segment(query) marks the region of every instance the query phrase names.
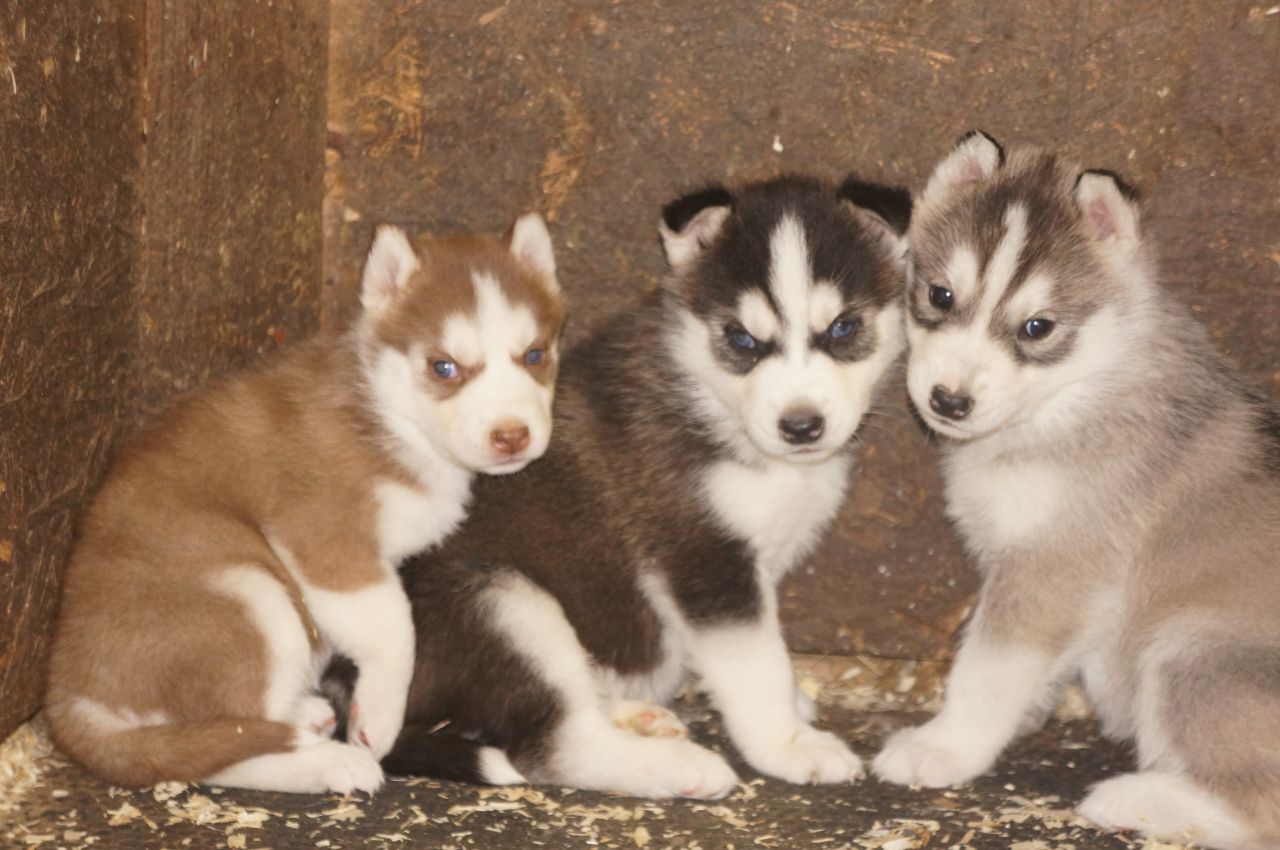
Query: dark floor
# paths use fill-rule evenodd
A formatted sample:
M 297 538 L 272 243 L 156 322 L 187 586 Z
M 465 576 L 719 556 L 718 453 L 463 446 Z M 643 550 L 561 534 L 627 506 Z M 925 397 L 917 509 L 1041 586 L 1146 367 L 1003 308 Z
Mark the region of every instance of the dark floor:
M 758 778 L 738 762 L 744 782 L 732 796 L 718 803 L 654 802 L 591 793 L 520 787 L 485 789 L 421 780 L 394 780 L 372 800 L 327 798 L 163 786 L 133 793 L 109 788 L 46 752 L 38 727 L 23 730 L 41 780 L 19 797 L 11 792 L 8 806 L 0 793 L 0 846 L 14 847 L 121 849 L 158 848 L 442 848 L 685 848 L 796 848 L 909 850 L 915 848 L 987 848 L 1005 850 L 1083 850 L 1136 847 L 1171 850 L 1172 846 L 1098 832 L 1072 815 L 1071 806 L 1091 783 L 1128 766 L 1127 750 L 1099 740 L 1090 721 L 1056 722 L 1020 744 L 992 775 L 968 787 L 946 791 L 911 791 L 865 779 L 852 786 L 800 787 Z M 859 753 L 869 757 L 891 729 L 921 714 L 824 709 L 824 724 L 848 738 Z M 679 709 L 692 723 L 694 736 L 721 750 L 726 747 L 709 712 L 697 704 Z M 0 792 L 5 791 L 4 765 L 0 765 Z

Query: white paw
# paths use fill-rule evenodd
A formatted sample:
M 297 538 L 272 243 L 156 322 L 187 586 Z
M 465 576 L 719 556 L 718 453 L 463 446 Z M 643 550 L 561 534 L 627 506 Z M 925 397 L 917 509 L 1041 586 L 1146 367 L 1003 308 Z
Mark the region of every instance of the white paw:
M 688 730 L 684 723 L 672 712 L 666 708 L 638 700 L 616 700 L 610 704 L 610 716 L 615 726 L 645 737 L 688 737 Z
M 359 791 L 372 794 L 382 787 L 384 779 L 383 772 L 377 760 L 368 750 L 355 746 L 326 740 L 314 746 L 325 748 L 323 765 L 321 769 L 321 780 L 328 790 L 344 795 Z
M 873 772 L 883 780 L 905 786 L 935 788 L 962 784 L 985 772 L 991 765 L 991 759 L 965 746 L 965 742 L 948 740 L 932 722 L 919 727 L 900 730 L 891 736 L 873 762 Z
M 681 797 L 695 799 L 720 799 L 728 795 L 737 785 L 738 776 L 720 755 L 683 739 L 669 739 L 652 742 L 666 749 L 651 766 L 651 789 L 642 796 L 657 798 Z
M 402 728 L 406 703 L 406 694 L 401 694 L 397 697 L 389 695 L 363 693 L 358 687 L 356 696 L 352 703 L 349 722 L 348 740 L 353 744 L 365 747 L 379 760 L 390 751 Z
M 1217 847 L 1236 847 L 1248 844 L 1250 831 L 1244 821 L 1224 802 L 1183 776 L 1153 772 L 1123 774 L 1096 785 L 1077 809 L 1080 815 L 1104 829 L 1141 831 L 1164 839 Z
M 313 694 L 300 698 L 293 711 L 291 721 L 293 725 L 299 726 L 325 738 L 331 738 L 338 722 L 332 706 L 326 698 Z
M 798 726 L 770 748 L 754 747 L 744 754 L 751 765 L 761 772 L 798 784 L 823 784 L 849 782 L 864 775 L 861 760 L 841 740 L 831 733 L 804 724 Z

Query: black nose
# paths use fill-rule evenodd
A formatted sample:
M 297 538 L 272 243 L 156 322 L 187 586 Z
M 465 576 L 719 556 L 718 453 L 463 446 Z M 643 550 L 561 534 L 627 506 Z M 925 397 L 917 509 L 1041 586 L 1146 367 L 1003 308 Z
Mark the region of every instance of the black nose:
M 825 422 L 822 416 L 809 412 L 802 412 L 782 417 L 779 422 L 779 429 L 784 440 L 789 443 L 799 445 L 816 442 L 823 434 Z
M 931 409 L 941 415 L 950 419 L 957 420 L 964 419 L 971 411 L 974 405 L 973 400 L 970 396 L 958 393 L 952 394 L 939 384 L 931 390 L 930 405 Z

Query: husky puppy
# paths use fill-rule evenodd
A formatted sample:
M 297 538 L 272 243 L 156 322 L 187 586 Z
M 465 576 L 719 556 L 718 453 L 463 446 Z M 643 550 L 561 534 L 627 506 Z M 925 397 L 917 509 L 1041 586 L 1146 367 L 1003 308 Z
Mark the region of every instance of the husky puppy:
M 965 782 L 986 771 L 1017 732 L 1041 721 L 1063 679 L 1080 674 L 1108 734 L 1136 740 L 1139 770 L 1094 786 L 1079 811 L 1100 825 L 1225 848 L 1280 848 L 1280 419 L 1267 402 L 1247 390 L 1212 348 L 1200 326 L 1158 286 L 1134 193 L 1109 172 L 1079 169 L 1042 150 L 1001 148 L 986 135 L 973 133 L 936 167 L 915 210 L 909 234 L 911 272 L 908 293 L 909 395 L 928 424 L 942 436 L 948 507 L 984 575 L 980 600 L 951 673 L 943 711 L 927 725 L 894 734 L 874 762 L 875 773 L 892 782 L 933 787 Z
M 317 337 L 253 370 L 200 393 L 161 418 L 118 458 L 87 513 L 72 555 L 52 655 L 46 708 L 55 740 L 76 760 L 115 783 L 134 786 L 177 780 L 295 792 L 377 790 L 383 778 L 379 762 L 400 732 L 413 663 L 414 625 L 396 569 L 402 558 L 440 542 L 463 518 L 474 472 L 511 473 L 542 454 L 548 442 L 560 314 L 551 244 L 542 218 L 532 213 L 517 220 L 506 243 L 472 235 L 430 240 L 419 257 L 401 231 L 384 227 L 378 233 L 363 273 L 362 314 L 348 335 Z M 314 690 L 332 648 L 358 660 L 364 673 L 356 690 L 355 747 L 318 734 L 333 727 L 332 709 Z
M 711 187 L 667 205 L 660 230 L 672 273 L 663 285 L 565 356 L 559 386 L 554 441 L 545 458 L 518 475 L 478 483 L 474 513 L 444 548 L 408 561 L 403 573 L 420 633 L 405 730 L 383 765 L 388 771 L 490 783 L 538 782 L 652 797 L 718 798 L 733 789 L 736 774 L 721 757 L 686 740 L 678 719 L 656 705 L 670 701 L 689 670 L 698 675 L 743 757 L 756 770 L 794 782 L 846 782 L 861 774 L 860 760 L 837 737 L 812 727 L 813 710 L 797 690 L 778 622 L 777 584 L 814 547 L 845 497 L 857 430 L 885 373 L 903 348 L 900 302 L 903 268 L 901 234 L 909 214 L 910 196 L 850 180 L 844 186 L 787 176 L 730 191 Z

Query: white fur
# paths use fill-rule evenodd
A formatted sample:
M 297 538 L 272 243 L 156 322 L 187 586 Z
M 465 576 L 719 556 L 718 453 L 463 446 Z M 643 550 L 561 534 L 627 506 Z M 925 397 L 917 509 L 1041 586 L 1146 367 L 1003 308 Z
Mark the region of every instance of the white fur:
M 743 327 L 757 339 L 764 341 L 772 340 L 780 334 L 781 330 L 777 316 L 763 293 L 756 289 L 749 289 L 740 296 L 738 307 L 738 315 Z
M 846 306 L 838 289 L 828 281 L 817 281 L 812 286 L 808 300 L 808 313 L 809 329 L 811 333 L 820 333 L 826 330 L 843 310 Z
M 1002 749 L 1015 735 L 1028 715 L 1036 710 L 1051 690 L 1050 686 L 1058 674 L 1052 658 L 1030 648 L 994 647 L 977 640 L 965 640 L 948 679 L 944 707 L 938 715 L 923 726 L 900 730 L 890 738 L 872 765 L 877 776 L 899 784 L 932 788 L 964 783 L 989 770 Z
M 1220 800 L 1185 777 L 1168 773 L 1142 772 L 1123 775 L 1097 784 L 1078 808 L 1081 815 L 1104 828 L 1122 830 L 1138 830 L 1162 839 L 1230 850 L 1248 846 L 1253 836 L 1241 817 Z
M 383 562 L 398 566 L 403 559 L 439 543 L 453 531 L 465 516 L 470 500 L 471 474 L 455 467 L 445 467 L 428 488 L 412 487 L 387 480 L 379 482 L 374 489 L 378 505 L 377 531 L 380 556 Z
M 526 784 L 527 780 L 512 764 L 506 754 L 499 749 L 492 747 L 484 747 L 480 750 L 479 759 L 479 773 L 484 782 L 491 785 L 509 785 Z
M 550 292 L 559 293 L 559 287 L 556 277 L 556 265 L 552 242 L 543 217 L 537 213 L 527 213 L 516 220 L 513 226 L 509 250 L 518 261 L 542 280 Z
M 795 563 L 811 551 L 843 502 L 848 483 L 848 472 L 851 461 L 847 455 L 835 455 L 820 463 L 803 465 L 770 459 L 754 464 L 744 464 L 734 460 L 720 461 L 709 467 L 702 477 L 703 495 L 716 518 L 734 535 L 750 542 L 762 583 L 773 587 Z
M 267 656 L 267 689 L 264 695 L 263 716 L 271 720 L 291 722 L 300 700 L 315 686 L 313 654 L 305 627 L 284 585 L 264 569 L 250 566 L 228 566 L 211 575 L 207 581 L 213 591 L 239 600 L 262 636 Z
M 350 736 L 352 741 L 365 743 L 379 759 L 389 752 L 403 724 L 414 654 L 414 629 L 409 602 L 391 564 L 384 563 L 385 580 L 354 591 L 332 591 L 313 585 L 299 570 L 295 557 L 282 542 L 268 535 L 267 542 L 298 585 L 304 602 L 322 636 L 338 651 L 350 657 L 360 670 L 354 697 L 357 713 Z
M 207 778 L 205 782 L 210 785 L 294 793 L 320 793 L 331 792 L 345 795 L 358 791 L 373 793 L 383 785 L 383 773 L 375 757 L 362 748 L 322 738 L 309 732 L 299 730 L 294 749 L 287 752 L 257 756 L 238 763 Z
M 1083 214 L 1083 220 L 1095 239 L 1107 243 L 1129 256 L 1136 253 L 1140 243 L 1139 224 L 1139 213 L 1136 205 L 1124 198 L 1113 178 L 1101 173 L 1086 173 L 1081 175 L 1076 190 L 1077 200 Z
M 687 629 L 686 641 L 693 669 L 701 676 L 703 686 L 723 716 L 727 732 L 748 763 L 758 771 L 795 783 L 844 783 L 862 775 L 861 760 L 834 735 L 814 728 L 799 714 L 792 668 L 777 620 L 775 596 L 771 589 L 762 591 L 765 608 L 757 622 L 703 629 Z
M 365 310 L 374 315 L 381 315 L 389 309 L 410 278 L 421 266 L 403 230 L 383 224 L 378 229 L 363 271 L 361 303 Z
M 351 741 L 365 743 L 379 759 L 389 752 L 403 724 L 409 685 L 412 677 L 414 652 L 414 629 L 409 602 L 397 577 L 390 573 L 386 580 L 356 591 L 332 592 L 306 585 L 302 587 L 304 599 L 318 626 L 336 649 L 351 658 L 360 670 L 354 694 L 357 715 L 352 725 Z
M 726 795 L 735 785 L 737 777 L 721 757 L 680 738 L 643 738 L 617 728 L 607 714 L 591 669 L 591 661 L 556 599 L 523 577 L 513 573 L 496 582 L 486 593 L 493 625 L 560 696 L 564 711 L 545 773 L 530 778 L 595 790 L 603 790 L 654 798 L 683 797 L 716 798 Z
M 948 513 L 957 522 L 971 546 L 977 553 L 988 553 L 1031 542 L 1043 531 L 1054 528 L 1060 513 L 1070 505 L 1077 485 L 1070 471 L 1053 464 L 1036 460 L 1015 461 L 989 458 L 978 452 L 956 451 L 944 457 Z

